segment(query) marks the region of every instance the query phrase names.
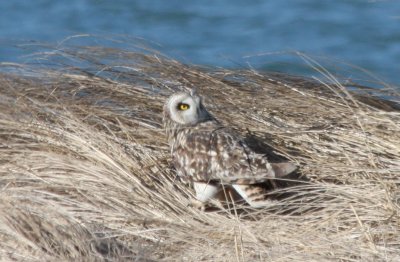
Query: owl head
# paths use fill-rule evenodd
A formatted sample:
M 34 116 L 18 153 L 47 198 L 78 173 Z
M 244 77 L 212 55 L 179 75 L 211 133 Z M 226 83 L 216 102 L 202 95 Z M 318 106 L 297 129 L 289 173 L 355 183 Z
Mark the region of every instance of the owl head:
M 195 125 L 201 122 L 207 121 L 212 119 L 211 115 L 205 108 L 202 103 L 201 97 L 197 95 L 193 90 L 192 92 L 188 93 L 185 92 L 173 94 L 167 101 L 164 106 L 164 117 L 168 118 L 174 122 L 181 125 Z

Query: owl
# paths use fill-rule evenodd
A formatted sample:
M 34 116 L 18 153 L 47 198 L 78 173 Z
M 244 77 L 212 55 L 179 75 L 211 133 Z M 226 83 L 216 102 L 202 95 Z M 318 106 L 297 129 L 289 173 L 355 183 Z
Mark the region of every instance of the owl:
M 269 163 L 264 155 L 254 152 L 246 143 L 243 138 L 229 127 L 225 126 L 205 109 L 201 97 L 192 91 L 173 94 L 164 104 L 163 117 L 163 122 L 167 137 L 174 166 L 178 176 L 192 184 L 196 193 L 196 199 L 193 203 L 198 207 L 204 207 L 207 202 L 214 197 L 224 188 L 230 188 L 237 192 L 251 207 L 258 208 L 266 205 L 265 191 L 259 184 L 275 178 L 286 176 L 296 170 L 297 166 L 291 162 L 275 163 Z

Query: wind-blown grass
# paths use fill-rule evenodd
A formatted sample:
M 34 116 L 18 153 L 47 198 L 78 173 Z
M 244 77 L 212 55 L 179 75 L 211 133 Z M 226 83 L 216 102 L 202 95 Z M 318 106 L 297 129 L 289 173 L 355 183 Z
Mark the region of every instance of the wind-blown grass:
M 351 92 L 320 66 L 307 60 L 327 78 L 312 79 L 242 70 L 208 69 L 185 65 L 156 53 L 127 51 L 96 46 L 50 49 L 35 56 L 26 65 L 2 63 L 0 79 L 0 256 L 1 260 L 36 261 L 54 260 L 95 261 L 151 260 L 177 261 L 395 261 L 400 259 L 400 108 L 398 104 L 380 99 L 386 96 L 398 101 L 398 92 L 353 86 Z M 282 196 L 265 209 L 239 211 L 235 205 L 228 209 L 203 212 L 188 205 L 193 193 L 191 188 L 180 182 L 171 166 L 168 147 L 162 126 L 162 105 L 171 92 L 194 87 L 204 96 L 206 106 L 218 119 L 271 148 L 275 154 L 300 164 L 301 182 L 277 189 Z

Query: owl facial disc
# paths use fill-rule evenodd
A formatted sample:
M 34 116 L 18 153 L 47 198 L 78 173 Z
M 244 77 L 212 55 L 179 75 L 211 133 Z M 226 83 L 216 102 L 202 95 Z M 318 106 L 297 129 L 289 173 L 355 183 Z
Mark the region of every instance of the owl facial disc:
M 182 125 L 194 125 L 198 123 L 203 121 L 208 118 L 209 114 L 203 106 L 201 102 L 201 98 L 195 94 L 183 93 L 179 93 L 170 97 L 166 104 L 166 108 L 165 109 L 170 118 L 175 122 Z

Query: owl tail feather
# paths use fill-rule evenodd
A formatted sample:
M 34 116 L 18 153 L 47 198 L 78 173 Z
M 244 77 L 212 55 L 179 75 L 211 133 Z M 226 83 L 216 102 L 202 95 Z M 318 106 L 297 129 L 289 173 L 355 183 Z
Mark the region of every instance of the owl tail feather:
M 270 163 L 274 171 L 275 175 L 277 178 L 286 176 L 295 171 L 298 167 L 298 166 L 292 163 L 288 162 L 283 162 L 281 163 Z
M 254 185 L 241 185 L 235 184 L 231 186 L 235 189 L 235 190 L 251 207 L 256 208 L 264 208 L 272 205 L 275 201 L 268 199 L 267 198 L 267 190 L 264 188 L 260 186 Z

